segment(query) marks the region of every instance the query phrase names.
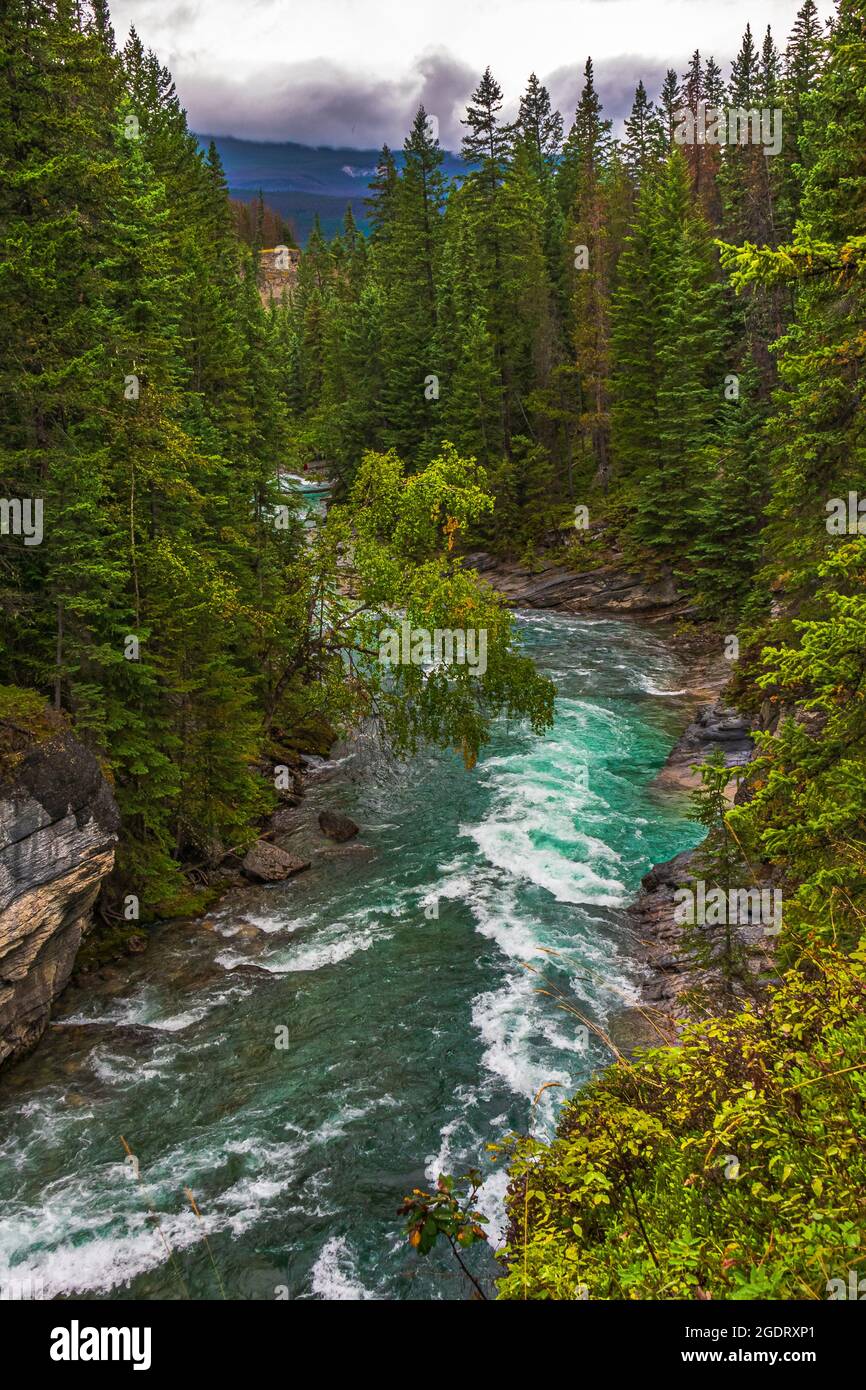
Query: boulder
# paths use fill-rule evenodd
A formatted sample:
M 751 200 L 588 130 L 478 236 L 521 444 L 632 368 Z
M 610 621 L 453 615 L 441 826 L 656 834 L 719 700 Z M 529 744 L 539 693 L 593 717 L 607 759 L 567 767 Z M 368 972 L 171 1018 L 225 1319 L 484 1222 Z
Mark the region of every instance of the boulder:
M 339 842 L 347 841 L 359 833 L 359 826 L 349 817 L 342 813 L 329 810 L 321 812 L 318 819 L 320 828 L 325 835 Z
M 261 882 L 275 882 L 284 880 L 290 876 L 310 867 L 310 861 L 301 859 L 266 841 L 258 840 L 247 852 L 242 864 L 243 871 L 248 877 Z

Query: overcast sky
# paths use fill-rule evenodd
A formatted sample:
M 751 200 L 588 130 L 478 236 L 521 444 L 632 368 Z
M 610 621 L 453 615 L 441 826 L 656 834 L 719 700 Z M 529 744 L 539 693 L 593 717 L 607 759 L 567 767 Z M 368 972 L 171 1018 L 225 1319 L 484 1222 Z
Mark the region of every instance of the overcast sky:
M 205 133 L 358 148 L 400 145 L 420 100 L 439 119 L 442 144 L 456 149 L 460 138 L 459 116 L 487 63 L 513 104 L 532 69 L 546 82 L 568 125 L 578 96 L 585 57 L 593 56 L 598 85 L 610 115 L 627 111 L 637 78 L 642 75 L 652 95 L 669 65 L 681 72 L 694 47 L 714 56 L 726 75 L 747 21 L 760 37 L 769 22 L 782 49 L 802 0 L 303 0 L 114 0 L 112 15 L 119 42 L 124 40 L 130 24 L 171 70 L 193 129 Z M 819 1 L 822 17 L 834 11 L 830 0 Z

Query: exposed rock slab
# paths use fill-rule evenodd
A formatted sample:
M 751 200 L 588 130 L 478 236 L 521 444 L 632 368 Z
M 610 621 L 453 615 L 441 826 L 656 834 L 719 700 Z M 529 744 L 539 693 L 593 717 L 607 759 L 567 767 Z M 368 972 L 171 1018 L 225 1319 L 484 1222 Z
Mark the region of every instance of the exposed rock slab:
M 499 562 L 485 552 L 474 552 L 463 557 L 464 566 L 477 570 L 503 594 L 512 606 L 554 610 L 569 613 L 592 613 L 619 616 L 639 615 L 647 619 L 667 619 L 690 612 L 690 604 L 678 592 L 670 569 L 664 566 L 658 577 L 650 579 L 614 565 L 605 565 L 579 574 L 551 564 L 534 573 L 520 564 Z
M 677 742 L 655 780 L 655 786 L 666 787 L 693 788 L 700 784 L 700 776 L 692 771 L 692 766 L 703 761 L 717 750 L 721 750 L 729 767 L 746 764 L 751 758 L 753 747 L 750 723 L 719 699 L 714 704 L 702 707 Z
M 67 984 L 80 942 L 92 923 L 91 913 L 102 881 L 113 866 L 119 819 L 116 803 L 95 757 L 67 733 L 31 748 L 0 790 L 0 1065 L 22 1056 L 36 1044 L 48 1023 L 53 1004 Z

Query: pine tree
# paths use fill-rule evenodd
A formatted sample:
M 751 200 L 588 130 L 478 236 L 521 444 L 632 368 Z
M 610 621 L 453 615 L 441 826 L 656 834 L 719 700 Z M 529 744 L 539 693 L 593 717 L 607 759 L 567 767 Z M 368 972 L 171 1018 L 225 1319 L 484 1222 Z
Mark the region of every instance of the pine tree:
M 683 156 L 675 150 L 664 172 L 639 196 L 636 223 L 621 258 L 613 318 L 614 378 L 614 444 L 618 468 L 639 478 L 640 488 L 635 534 L 643 544 L 672 556 L 691 534 L 692 514 L 699 493 L 698 456 L 710 437 L 713 421 L 722 400 L 723 314 L 708 228 L 701 212 L 691 202 L 689 173 Z
M 371 230 L 371 240 L 374 245 L 388 238 L 393 218 L 398 176 L 395 162 L 392 154 L 386 143 L 379 156 L 375 174 L 368 186 L 371 196 L 365 198 L 365 211 Z
M 725 404 L 699 466 L 701 491 L 694 512 L 694 540 L 688 552 L 687 581 L 702 614 L 734 628 L 747 608 L 761 557 L 761 536 L 769 487 L 769 469 L 763 429 L 767 408 L 760 398 L 756 371 L 747 368 L 739 378 L 739 398 Z
M 678 75 L 674 69 L 669 69 L 666 74 L 659 99 L 659 108 L 666 145 L 665 154 L 674 147 L 674 135 L 677 124 L 677 112 L 683 108 L 683 95 L 679 82 Z
M 635 190 L 639 189 L 648 170 L 652 169 L 667 153 L 665 133 L 662 120 L 647 95 L 643 82 L 638 82 L 630 114 L 624 123 L 625 137 L 623 148 L 623 160 Z
M 575 205 L 583 187 L 597 179 L 609 159 L 612 141 L 611 133 L 612 121 L 602 118 L 602 105 L 595 87 L 592 59 L 588 57 L 584 71 L 584 83 L 572 126 L 564 144 L 557 176 L 557 187 L 561 205 L 566 218 L 573 216 Z
M 784 155 L 783 160 L 783 186 L 780 197 L 780 219 L 785 234 L 792 235 L 798 217 L 804 180 L 811 162 L 810 147 L 801 143 L 810 94 L 815 86 L 825 60 L 826 46 L 820 17 L 814 0 L 806 0 L 798 12 L 785 52 L 782 82 Z
M 506 347 L 508 328 L 508 307 L 499 289 L 503 275 L 504 251 L 501 218 L 501 191 L 513 149 L 515 130 L 513 125 L 500 121 L 503 95 L 488 66 L 474 94 L 461 123 L 468 127 L 461 146 L 462 158 L 472 166 L 463 186 L 467 210 L 473 227 L 473 238 L 477 252 L 476 268 L 483 309 L 484 330 L 491 335 L 500 382 L 501 428 L 496 432 L 502 436 L 505 451 L 509 450 L 516 405 L 512 369 Z
M 494 341 L 485 314 L 472 207 L 463 189 L 450 197 L 446 215 L 437 322 L 437 361 L 443 362 L 442 391 L 442 438 L 456 443 L 463 454 L 474 457 L 482 466 L 489 467 L 502 457 L 504 449 L 501 372 Z
M 673 553 L 692 532 L 691 511 L 700 485 L 695 463 L 709 436 L 723 397 L 723 318 L 720 286 L 712 252 L 709 229 L 700 210 L 689 206 L 687 170 L 681 157 L 675 152 L 660 184 L 655 231 L 657 254 L 661 261 L 659 280 L 660 293 L 657 350 L 656 428 L 658 433 L 658 466 L 645 474 L 642 481 L 636 533 L 651 547 Z
M 510 155 L 515 126 L 501 122 L 500 115 L 503 103 L 502 89 L 494 78 L 488 65 L 460 123 L 468 128 L 462 142 L 461 155 L 466 162 L 477 167 L 481 175 L 480 184 L 488 190 L 488 196 L 493 195 L 504 177 Z
M 404 146 L 404 164 L 395 190 L 392 220 L 387 247 L 380 256 L 386 290 L 383 345 L 384 383 L 383 407 L 388 424 L 387 442 L 409 461 L 418 458 L 426 441 L 437 445 L 438 398 L 428 379 L 439 375 L 434 347 L 437 330 L 439 260 L 441 251 L 445 182 L 442 172 L 443 155 L 438 140 L 432 136 L 426 112 L 420 106 Z
M 529 78 L 526 91 L 521 98 L 517 123 L 517 128 L 532 155 L 538 176 L 554 171 L 561 148 L 563 132 L 563 121 L 560 112 L 552 110 L 549 92 L 533 72 Z

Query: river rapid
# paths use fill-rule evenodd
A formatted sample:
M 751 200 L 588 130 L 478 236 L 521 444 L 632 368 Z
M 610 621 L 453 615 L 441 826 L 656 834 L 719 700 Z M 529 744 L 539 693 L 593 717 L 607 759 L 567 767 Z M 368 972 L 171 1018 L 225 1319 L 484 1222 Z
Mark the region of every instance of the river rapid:
M 551 1133 L 560 1103 L 610 1057 L 601 1041 L 538 990 L 541 970 L 603 1029 L 613 1030 L 639 997 L 642 967 L 623 912 L 648 868 L 700 839 L 681 798 L 650 786 L 692 708 L 682 668 L 658 635 L 633 623 L 524 612 L 517 615 L 526 646 L 557 684 L 556 722 L 544 738 L 504 722 L 471 773 L 454 753 L 426 752 L 399 766 L 368 743 L 315 773 L 292 845 L 313 859 L 313 868 L 284 884 L 236 892 L 203 922 L 158 926 L 147 955 L 111 968 L 66 994 L 38 1051 L 0 1081 L 0 1292 L 17 1288 L 38 1297 L 319 1299 L 462 1299 L 471 1292 L 446 1251 L 421 1260 L 407 1245 L 396 1210 L 404 1193 L 473 1164 L 488 1173 L 482 1198 L 493 1239 L 501 1228 L 505 1174 L 493 1166 L 485 1145 L 512 1130 Z M 346 847 L 325 840 L 314 825 L 319 808 L 345 810 L 362 829 Z M 497 1271 L 491 1252 L 475 1246 L 472 1267 L 489 1286 Z

